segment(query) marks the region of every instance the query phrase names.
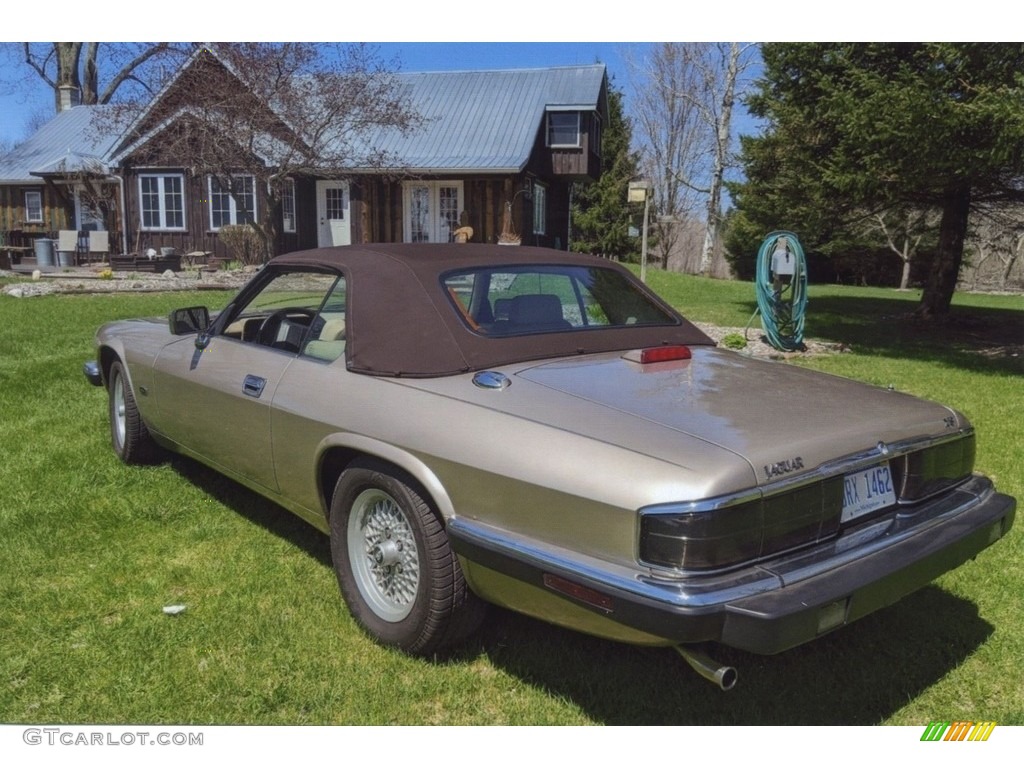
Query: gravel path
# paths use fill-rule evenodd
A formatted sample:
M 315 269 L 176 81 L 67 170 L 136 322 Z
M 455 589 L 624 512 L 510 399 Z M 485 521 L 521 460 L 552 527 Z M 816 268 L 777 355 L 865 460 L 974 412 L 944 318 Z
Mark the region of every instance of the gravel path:
M 801 352 L 784 352 L 774 348 L 766 341 L 760 323 L 755 319 L 749 328 L 727 327 L 698 322 L 693 323 L 721 345 L 721 340 L 732 333 L 744 337 L 747 341 L 747 346 L 737 351 L 751 356 L 772 359 L 790 359 L 838 353 L 849 351 L 849 347 L 845 344 L 826 342 L 813 339 L 804 339 L 806 350 Z

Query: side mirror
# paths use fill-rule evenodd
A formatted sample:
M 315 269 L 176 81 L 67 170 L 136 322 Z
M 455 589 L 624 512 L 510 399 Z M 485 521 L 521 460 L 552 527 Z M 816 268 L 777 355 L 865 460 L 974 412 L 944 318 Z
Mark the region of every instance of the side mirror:
M 172 310 L 169 316 L 169 330 L 172 335 L 186 335 L 206 331 L 210 324 L 210 314 L 208 308 L 204 306 L 197 306 Z

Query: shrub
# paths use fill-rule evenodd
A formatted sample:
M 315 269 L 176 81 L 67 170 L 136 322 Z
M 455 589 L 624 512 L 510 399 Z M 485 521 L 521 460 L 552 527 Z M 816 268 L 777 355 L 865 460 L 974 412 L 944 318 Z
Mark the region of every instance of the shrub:
M 266 251 L 264 240 L 260 232 L 252 224 L 230 225 L 222 227 L 219 231 L 218 236 L 232 258 L 239 261 L 244 265 L 256 265 L 264 263 Z
M 747 346 L 747 342 L 744 336 L 739 333 L 730 333 L 723 337 L 721 342 L 724 347 L 735 350 L 743 349 Z

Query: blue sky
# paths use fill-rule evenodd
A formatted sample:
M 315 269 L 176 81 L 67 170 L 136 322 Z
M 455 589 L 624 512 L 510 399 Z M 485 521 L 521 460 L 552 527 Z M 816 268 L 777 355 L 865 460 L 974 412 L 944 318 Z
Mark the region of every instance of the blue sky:
M 423 71 L 465 69 L 499 69 L 572 65 L 585 65 L 600 62 L 608 65 L 610 74 L 625 78 L 625 65 L 623 59 L 630 51 L 638 52 L 647 47 L 644 43 L 582 42 L 564 42 L 442 43 L 420 42 L 416 43 L 376 43 L 385 57 L 397 54 L 405 71 Z
M 650 44 L 642 43 L 586 42 L 413 42 L 395 43 L 377 42 L 383 60 L 397 59 L 402 71 L 429 71 L 463 69 L 498 69 L 590 64 L 597 62 L 605 63 L 611 76 L 621 85 L 627 80 L 625 57 L 640 54 Z M 26 126 L 34 114 L 52 114 L 52 92 L 35 74 L 22 67 L 27 75 L 16 92 L 0 92 L 0 140 L 16 141 L 25 138 Z
M 651 43 L 629 42 L 656 39 L 702 41 L 725 40 L 990 39 L 994 15 L 983 12 L 997 0 L 976 0 L 968 19 L 951 0 L 935 0 L 924 17 L 914 8 L 898 9 L 888 0 L 862 0 L 854 11 L 833 10 L 825 27 L 820 5 L 809 0 L 733 0 L 728 4 L 678 4 L 659 9 L 649 5 L 556 4 L 546 0 L 518 0 L 514 3 L 482 4 L 475 0 L 446 0 L 442 3 L 372 3 L 334 8 L 312 0 L 290 0 L 268 6 L 273 12 L 256 10 L 256 6 L 222 7 L 205 0 L 175 0 L 170 11 L 159 16 L 125 13 L 122 0 L 89 0 L 90 13 L 83 14 L 81 0 L 47 0 L 45 26 L 32 3 L 9 3 L 0 35 L 13 36 L 31 30 L 50 39 L 135 40 L 159 36 L 172 40 L 304 39 L 332 37 L 375 42 L 386 59 L 397 54 L 403 71 L 531 67 L 605 63 L 614 82 L 625 90 L 628 78 L 625 60 L 630 51 L 638 55 Z M 0 88 L 0 140 L 22 139 L 32 112 L 52 110 L 52 96 L 40 79 L 20 65 L 26 75 L 16 93 Z M 0 56 L 4 76 L 18 71 L 16 57 Z

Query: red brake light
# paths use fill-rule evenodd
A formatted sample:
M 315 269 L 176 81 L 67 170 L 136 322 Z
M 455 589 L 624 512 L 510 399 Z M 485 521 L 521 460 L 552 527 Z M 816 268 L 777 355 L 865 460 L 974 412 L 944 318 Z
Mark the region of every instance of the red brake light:
M 640 360 L 641 364 L 659 363 L 682 360 L 686 360 L 691 358 L 691 351 L 687 346 L 679 345 L 667 346 L 643 349 L 640 354 Z

